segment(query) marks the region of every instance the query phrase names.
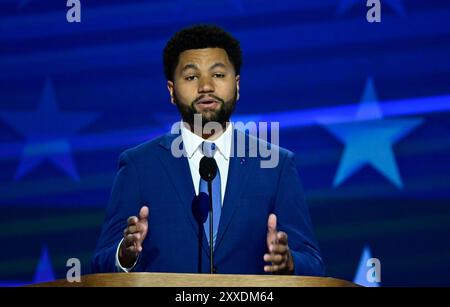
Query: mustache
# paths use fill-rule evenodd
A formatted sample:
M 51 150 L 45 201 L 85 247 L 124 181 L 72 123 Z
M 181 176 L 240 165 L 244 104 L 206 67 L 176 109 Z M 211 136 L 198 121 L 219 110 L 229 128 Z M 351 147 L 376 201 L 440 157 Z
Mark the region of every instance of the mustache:
M 208 95 L 201 95 L 194 100 L 191 104 L 191 105 L 195 105 L 199 101 L 204 98 L 207 97 L 212 98 L 217 101 L 221 103 L 222 104 L 226 103 L 225 102 L 225 101 L 217 96 L 213 95 L 214 94 L 210 94 Z

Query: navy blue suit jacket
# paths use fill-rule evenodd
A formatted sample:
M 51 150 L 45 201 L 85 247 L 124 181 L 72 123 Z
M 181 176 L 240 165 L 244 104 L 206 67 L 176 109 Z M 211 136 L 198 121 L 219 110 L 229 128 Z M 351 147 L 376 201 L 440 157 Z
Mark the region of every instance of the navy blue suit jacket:
M 123 234 L 128 216 L 138 215 L 140 209 L 145 203 L 149 208 L 149 231 L 143 243 L 143 250 L 133 271 L 194 273 L 209 272 L 209 246 L 202 225 L 196 220 L 194 210 L 196 197 L 187 157 L 175 158 L 171 152 L 171 143 L 177 135 L 168 134 L 123 152 L 119 160 L 119 170 L 116 177 L 101 234 L 92 262 L 92 272 L 115 272 L 115 253 Z M 289 245 L 294 259 L 295 275 L 323 275 L 324 269 L 318 246 L 314 238 L 311 222 L 292 152 L 279 148 L 279 164 L 274 168 L 260 168 L 261 157 L 250 157 L 242 158 L 235 156 L 230 158 L 228 178 L 214 254 L 214 265 L 217 273 L 236 274 L 265 274 L 263 256 L 267 251 L 267 221 L 270 213 L 276 213 L 278 221 L 278 230 L 287 232 Z M 236 135 L 241 132 L 235 130 L 233 140 L 237 140 Z

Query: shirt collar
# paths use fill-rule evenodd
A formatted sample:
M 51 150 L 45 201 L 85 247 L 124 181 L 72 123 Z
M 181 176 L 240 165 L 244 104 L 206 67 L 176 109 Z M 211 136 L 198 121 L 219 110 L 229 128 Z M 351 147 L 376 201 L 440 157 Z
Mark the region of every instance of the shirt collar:
M 195 134 L 188 129 L 182 121 L 181 124 L 181 132 L 183 143 L 184 148 L 187 154 L 189 159 L 192 157 L 197 150 L 200 150 L 201 145 L 205 140 L 199 136 Z M 223 134 L 213 141 L 221 155 L 227 160 L 228 160 L 230 156 L 232 137 L 232 132 L 233 130 L 231 122 L 225 130 Z

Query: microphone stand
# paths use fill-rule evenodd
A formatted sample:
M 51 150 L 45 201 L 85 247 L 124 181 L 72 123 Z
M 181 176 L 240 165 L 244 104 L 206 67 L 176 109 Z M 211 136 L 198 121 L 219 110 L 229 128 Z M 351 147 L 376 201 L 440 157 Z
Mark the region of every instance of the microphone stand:
M 204 156 L 200 161 L 199 172 L 202 179 L 206 181 L 208 186 L 209 202 L 209 228 L 210 262 L 210 274 L 214 274 L 214 245 L 213 222 L 213 207 L 212 186 L 212 182 L 215 177 L 217 173 L 217 166 L 216 162 L 213 158 Z
M 210 252 L 210 274 L 214 274 L 213 259 L 214 259 L 213 254 L 214 250 L 213 229 L 213 210 L 212 189 L 212 180 L 208 181 L 208 190 L 210 207 L 209 214 L 209 232 Z

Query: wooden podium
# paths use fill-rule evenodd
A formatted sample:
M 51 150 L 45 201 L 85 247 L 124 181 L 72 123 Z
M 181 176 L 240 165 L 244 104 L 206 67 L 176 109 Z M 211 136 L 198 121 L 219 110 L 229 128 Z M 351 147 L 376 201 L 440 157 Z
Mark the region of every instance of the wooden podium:
M 250 275 L 212 274 L 190 274 L 168 273 L 108 273 L 106 274 L 99 274 L 85 275 L 81 277 L 81 282 L 69 282 L 63 279 L 55 281 L 31 285 L 33 287 L 353 287 L 359 286 L 348 281 L 327 277 L 292 276 L 272 275 Z

